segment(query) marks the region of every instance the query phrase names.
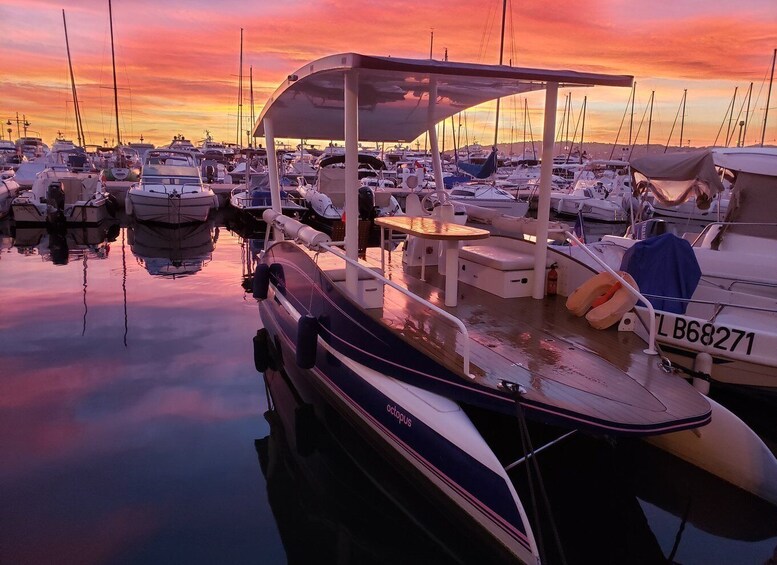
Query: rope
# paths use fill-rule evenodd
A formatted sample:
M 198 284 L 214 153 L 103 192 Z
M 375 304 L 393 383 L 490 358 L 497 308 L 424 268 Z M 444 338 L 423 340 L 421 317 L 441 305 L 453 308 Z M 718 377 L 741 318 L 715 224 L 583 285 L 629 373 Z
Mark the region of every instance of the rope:
M 539 511 L 534 484 L 533 475 L 536 475 L 538 489 L 550 523 L 553 536 L 559 555 L 560 563 L 567 564 L 557 527 L 553 517 L 551 507 L 544 484 L 537 459 L 528 430 L 524 411 L 520 402 L 521 388 L 517 387 L 514 391 L 516 411 L 524 453 L 530 456 L 527 462 L 527 474 L 532 502 L 534 519 L 538 534 L 536 538 L 541 561 L 547 563 L 539 517 Z
M 694 379 L 700 379 L 708 382 L 712 382 L 712 378 L 710 374 L 683 366 L 678 364 L 673 364 L 668 358 L 662 358 L 661 362 L 661 366 L 666 372 L 683 373 Z

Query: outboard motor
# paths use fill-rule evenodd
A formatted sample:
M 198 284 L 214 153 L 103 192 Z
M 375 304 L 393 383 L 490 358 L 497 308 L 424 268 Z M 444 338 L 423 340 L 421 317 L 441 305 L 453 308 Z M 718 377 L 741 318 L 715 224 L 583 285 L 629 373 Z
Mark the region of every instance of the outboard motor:
M 665 234 L 668 230 L 666 220 L 655 218 L 653 219 L 649 219 L 641 222 L 637 222 L 631 229 L 631 226 L 627 232 L 629 235 L 633 235 L 634 239 L 643 240 L 653 237 Z
M 360 220 L 373 220 L 377 215 L 375 205 L 374 195 L 371 188 L 363 186 L 359 188 L 358 199 L 358 207 Z
M 63 212 L 65 204 L 65 192 L 60 182 L 50 183 L 47 188 L 46 193 L 46 201 L 50 209 L 53 209 L 59 212 Z
M 48 185 L 46 191 L 47 215 L 47 219 L 52 225 L 60 227 L 65 225 L 65 221 L 64 209 L 65 207 L 65 192 L 62 183 L 55 182 Z

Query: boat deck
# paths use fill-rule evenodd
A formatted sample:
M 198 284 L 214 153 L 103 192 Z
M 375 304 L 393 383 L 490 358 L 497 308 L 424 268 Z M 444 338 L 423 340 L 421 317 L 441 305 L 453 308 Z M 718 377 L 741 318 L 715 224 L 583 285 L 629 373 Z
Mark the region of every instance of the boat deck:
M 530 298 L 503 298 L 460 282 L 458 286 L 458 305 L 452 308 L 444 305 L 445 277 L 439 273 L 436 265 L 426 266 L 424 281 L 420 280 L 421 267 L 403 266 L 401 249 L 386 253 L 385 277 L 461 319 L 469 333 L 471 379 L 490 388 L 499 388 L 502 380 L 520 384 L 526 391 L 522 400 L 540 411 L 547 410 L 548 419 L 567 418 L 582 412 L 584 420 L 596 422 L 596 427 L 606 429 L 611 425 L 614 433 L 626 433 L 647 430 L 671 431 L 709 412 L 709 405 L 703 397 L 693 392 L 685 381 L 660 369 L 658 356 L 644 354 L 646 345 L 635 333 L 593 329 L 584 318 L 579 318 L 566 311 L 564 296 L 548 296 L 541 300 Z M 383 307 L 365 310 L 374 318 L 392 329 L 405 340 L 451 369 L 462 374 L 463 336 L 455 325 L 424 305 L 385 284 Z M 380 249 L 370 247 L 362 261 L 379 272 L 381 264 Z

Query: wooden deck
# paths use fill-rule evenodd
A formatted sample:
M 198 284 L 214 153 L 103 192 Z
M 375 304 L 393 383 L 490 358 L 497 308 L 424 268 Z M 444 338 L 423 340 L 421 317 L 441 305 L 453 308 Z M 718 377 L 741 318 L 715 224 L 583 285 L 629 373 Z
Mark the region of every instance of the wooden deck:
M 527 298 L 504 299 L 463 283 L 458 286 L 458 305 L 450 308 L 444 305 L 445 282 L 436 265 L 427 266 L 425 273 L 426 281 L 419 280 L 420 267 L 404 267 L 401 249 L 386 254 L 385 276 L 462 320 L 469 332 L 471 373 L 478 382 L 494 388 L 503 380 L 519 384 L 526 389 L 525 401 L 540 407 L 548 404 L 562 413 L 582 413 L 590 419 L 619 423 L 637 428 L 657 426 L 667 422 L 667 431 L 671 431 L 671 423 L 697 417 L 709 410 L 708 403 L 677 376 L 665 373 L 658 367 L 659 357 L 643 353 L 646 345 L 635 333 L 619 332 L 614 327 L 604 331 L 591 328 L 585 319 L 573 316 L 565 308 L 565 296 L 549 296 L 542 300 Z M 462 364 L 463 337 L 452 323 L 422 304 L 385 285 L 383 309 L 367 310 L 373 317 L 394 330 L 406 340 L 452 369 L 461 372 Z M 363 261 L 379 269 L 381 264 L 380 249 L 369 248 Z

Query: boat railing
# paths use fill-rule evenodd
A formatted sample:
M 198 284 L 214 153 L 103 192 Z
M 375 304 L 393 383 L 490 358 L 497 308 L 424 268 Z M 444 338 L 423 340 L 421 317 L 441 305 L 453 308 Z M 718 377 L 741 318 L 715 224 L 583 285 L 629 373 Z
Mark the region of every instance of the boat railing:
M 655 344 L 657 333 L 655 310 L 651 303 L 646 297 L 633 287 L 619 274 L 602 260 L 570 231 L 566 231 L 565 236 L 580 248 L 604 270 L 614 277 L 630 294 L 642 302 L 648 310 L 649 316 L 649 330 L 648 347 L 643 351 L 647 354 L 652 355 L 658 354 Z
M 711 247 L 712 242 L 724 228 L 731 227 L 764 227 L 774 229 L 774 235 L 771 237 L 777 237 L 777 223 L 771 222 L 735 222 L 717 221 L 708 223 L 691 243 L 693 247 Z
M 463 321 L 406 288 L 389 279 L 366 266 L 346 256 L 342 250 L 335 246 L 335 242 L 331 242 L 327 244 L 319 244 L 319 247 L 342 259 L 347 263 L 356 267 L 361 271 L 396 290 L 411 299 L 448 320 L 458 328 L 463 337 L 462 359 L 463 363 L 462 369 L 464 374 L 471 377 L 470 370 L 470 348 L 468 331 Z
M 324 250 L 341 259 L 358 270 L 392 288 L 449 321 L 457 328 L 463 337 L 462 344 L 462 369 L 465 375 L 472 377 L 470 373 L 470 340 L 468 331 L 462 320 L 386 277 L 358 261 L 346 256 L 345 252 L 336 245 L 344 242 L 332 242 L 328 236 L 315 230 L 309 226 L 302 227 L 301 223 L 289 217 L 271 210 L 265 210 L 263 218 L 267 225 L 266 242 L 271 241 L 269 237 L 271 226 L 287 237 L 305 245 L 313 251 Z

